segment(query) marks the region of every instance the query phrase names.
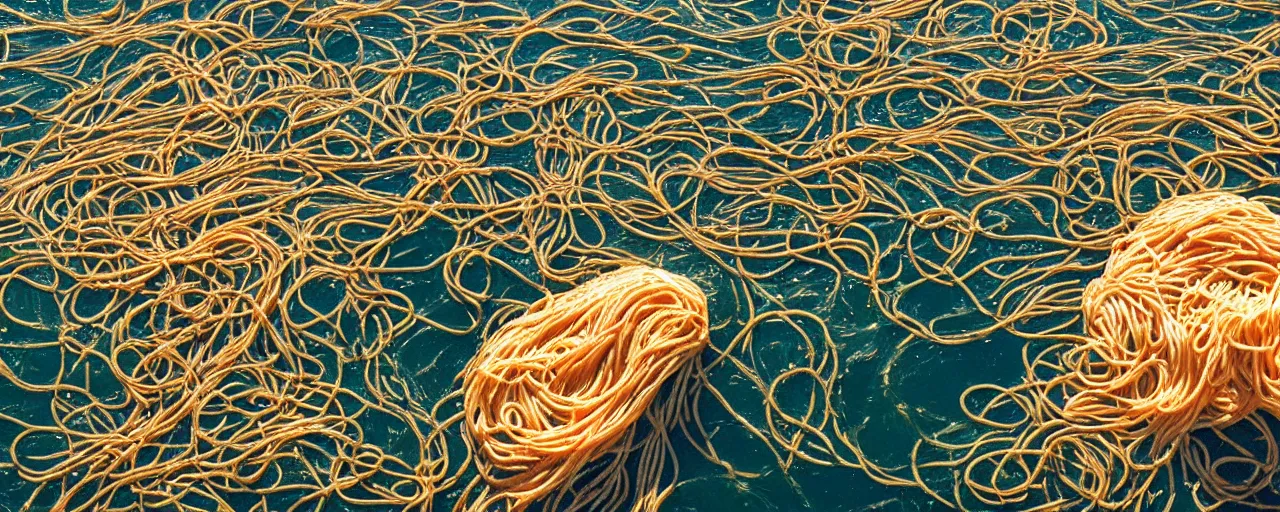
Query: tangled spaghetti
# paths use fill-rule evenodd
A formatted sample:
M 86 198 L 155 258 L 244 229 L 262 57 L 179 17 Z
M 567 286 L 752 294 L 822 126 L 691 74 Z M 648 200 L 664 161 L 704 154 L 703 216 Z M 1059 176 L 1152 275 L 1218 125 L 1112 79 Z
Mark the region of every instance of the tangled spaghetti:
M 1254 413 L 1230 428 L 1258 428 L 1262 447 L 1219 431 L 1237 457 L 1214 457 L 1216 442 L 1178 431 L 1226 422 L 1266 402 L 1255 381 L 1210 381 L 1213 389 L 1260 401 L 1231 405 L 1193 393 L 1157 427 L 1141 427 L 1107 398 L 1154 392 L 1142 378 L 1112 390 L 1099 343 L 1080 316 L 1088 281 L 1103 273 L 1109 251 L 1157 202 L 1212 189 L 1273 203 L 1280 149 L 1280 6 L 1254 0 L 1025 0 L 574 1 L 139 0 L 0 3 L 0 440 L 0 490 L 28 498 L 26 509 L 460 509 L 501 501 L 480 474 L 488 459 L 468 445 L 464 395 L 453 380 L 504 315 L 606 269 L 644 262 L 686 276 L 708 294 L 709 341 L 680 400 L 658 398 L 611 449 L 545 498 L 556 508 L 649 508 L 713 477 L 731 481 L 730 493 L 760 485 L 806 509 L 847 507 L 848 493 L 828 493 L 834 479 L 879 502 L 933 499 L 961 508 L 1061 506 L 1090 499 L 1111 505 L 1175 499 L 1155 489 L 1177 453 L 1198 471 L 1203 506 L 1246 499 L 1262 504 L 1260 483 L 1275 461 L 1270 428 Z M 960 411 L 943 391 L 976 383 Z M 1245 304 L 1246 297 L 1213 287 L 1202 294 Z
M 695 368 L 688 363 L 707 345 L 708 327 L 706 297 L 690 280 L 648 267 L 630 267 L 605 274 L 570 291 L 535 302 L 524 315 L 500 328 L 482 347 L 463 375 L 463 392 L 467 427 L 484 462 L 480 468 L 489 484 L 500 490 L 493 499 L 511 499 L 510 510 L 518 510 L 554 491 L 569 492 L 563 486 L 588 463 L 610 450 L 631 451 L 630 446 L 615 447 L 625 435 L 633 444 L 636 435 L 627 433 L 651 404 L 665 381 L 687 382 Z M 668 446 L 639 442 L 655 452 L 642 456 L 648 466 L 641 471 L 658 471 Z M 597 509 L 611 509 L 614 496 L 605 492 Z M 616 482 L 600 482 L 606 491 L 614 489 Z M 671 414 L 648 414 L 652 418 L 672 418 Z M 655 475 L 643 475 L 640 481 L 653 480 Z M 656 504 L 661 496 L 646 496 Z M 663 429 L 669 426 L 658 423 L 654 428 Z
M 1161 205 L 1116 244 L 1102 276 L 1089 284 L 1083 297 L 1083 311 L 1089 336 L 1097 340 L 1078 349 L 1080 380 L 1086 386 L 1065 404 L 1065 416 L 1078 422 L 1142 427 L 1132 432 L 1136 439 L 1152 437 L 1152 449 L 1163 449 L 1193 429 L 1230 425 L 1259 409 L 1280 413 L 1280 337 L 1280 303 L 1280 219 L 1263 204 L 1228 193 L 1206 193 L 1175 198 Z
M 1018 428 L 989 418 L 1005 406 L 1024 408 L 1027 430 L 1013 437 L 989 434 L 973 447 L 1004 446 L 974 455 L 965 462 L 965 484 L 986 506 L 1026 502 L 1044 479 L 1057 479 L 1077 496 L 1072 501 L 1117 508 L 1135 507 L 1148 498 L 1159 471 L 1169 467 L 1177 454 L 1193 469 L 1206 493 L 1217 501 L 1247 502 L 1266 486 L 1279 461 L 1275 437 L 1254 411 L 1280 412 L 1278 313 L 1280 288 L 1280 218 L 1263 203 L 1223 192 L 1206 192 L 1169 199 L 1139 221 L 1130 233 L 1117 240 L 1103 274 L 1087 286 L 1082 299 L 1087 341 L 1067 348 L 1045 381 L 1032 369 L 1031 383 L 1001 392 L 973 418 L 1001 430 Z M 1204 442 L 1192 437 L 1198 429 L 1224 429 L 1244 420 L 1260 431 L 1265 452 L 1260 454 L 1237 443 L 1228 443 L 1240 454 L 1215 458 Z M 1226 475 L 1221 470 L 1232 465 L 1252 467 L 1247 471 Z M 1029 365 L 1033 368 L 1049 364 L 1048 351 Z

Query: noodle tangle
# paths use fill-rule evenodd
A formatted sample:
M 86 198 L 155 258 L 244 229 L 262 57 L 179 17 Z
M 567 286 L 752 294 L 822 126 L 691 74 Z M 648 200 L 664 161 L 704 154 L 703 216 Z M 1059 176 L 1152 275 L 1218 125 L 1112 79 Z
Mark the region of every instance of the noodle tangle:
M 1135 433 L 1153 438 L 1157 447 L 1166 446 L 1192 429 L 1227 426 L 1259 409 L 1280 413 L 1280 296 L 1280 219 L 1262 203 L 1227 193 L 1215 192 L 1181 197 L 1164 203 L 1117 244 L 1102 276 L 1088 285 L 1082 302 L 1089 335 L 1095 339 L 1082 352 L 1079 370 L 1083 391 L 1065 404 L 1067 417 L 1080 421 L 1141 425 Z M 1100 363 L 1084 363 L 1084 352 Z
M 573 290 L 535 302 L 523 316 L 503 326 L 485 342 L 465 372 L 463 386 L 466 427 L 480 454 L 479 470 L 490 485 L 502 491 L 494 498 L 510 497 L 512 510 L 520 510 L 574 478 L 580 469 L 614 447 L 646 411 L 667 380 L 685 381 L 692 376 L 690 362 L 708 343 L 707 301 L 701 290 L 688 279 L 653 268 L 634 266 L 607 273 Z
M 752 496 L 744 510 L 838 510 L 858 506 L 1053 509 L 1171 507 L 1188 474 L 1205 509 L 1233 501 L 1280 506 L 1280 486 L 1267 488 L 1280 456 L 1266 412 L 1275 408 L 1276 218 L 1266 211 L 1280 180 L 1280 2 L 1251 0 L 993 0 L 573 1 L 64 0 L 0 2 L 0 393 L 0 487 L 15 510 L 586 510 L 671 510 Z M 630 262 L 645 262 L 696 278 L 701 290 L 663 271 L 628 267 L 528 308 L 531 299 Z
M 972 445 L 977 454 L 966 463 L 965 485 L 984 505 L 1023 503 L 1049 479 L 1069 489 L 1078 504 L 1090 503 L 1112 509 L 1129 508 L 1160 492 L 1153 489 L 1162 470 L 1171 475 L 1175 455 L 1200 478 L 1196 486 L 1216 502 L 1236 501 L 1262 506 L 1253 496 L 1267 486 L 1280 454 L 1273 434 L 1256 412 L 1280 413 L 1280 218 L 1260 201 L 1214 190 L 1168 199 L 1135 224 L 1131 232 L 1117 239 L 1102 275 L 1088 284 L 1081 299 L 1086 340 L 1062 352 L 1057 365 L 1043 353 L 1027 366 L 1032 369 L 1054 368 L 1056 375 L 1008 389 L 982 385 L 969 390 L 1001 390 L 973 419 L 988 426 L 1012 426 L 995 419 L 997 412 L 1017 403 L 1032 421 L 1011 443 L 997 428 Z M 1262 451 L 1224 438 L 1224 446 L 1240 455 L 1223 455 L 1192 434 L 1207 428 L 1218 432 L 1243 421 L 1258 430 Z M 1203 510 L 1215 505 L 1198 503 Z

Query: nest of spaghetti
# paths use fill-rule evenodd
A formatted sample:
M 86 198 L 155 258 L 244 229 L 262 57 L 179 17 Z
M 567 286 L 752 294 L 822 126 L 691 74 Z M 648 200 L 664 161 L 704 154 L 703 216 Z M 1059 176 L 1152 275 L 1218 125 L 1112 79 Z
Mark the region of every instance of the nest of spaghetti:
M 688 279 L 654 268 L 634 266 L 612 271 L 567 292 L 547 297 L 532 304 L 522 316 L 502 326 L 484 343 L 463 374 L 463 397 L 466 427 L 478 456 L 477 466 L 486 486 L 474 509 L 484 509 L 503 501 L 509 510 L 521 510 L 545 497 L 551 509 L 579 508 L 596 510 L 617 508 L 630 488 L 635 489 L 634 503 L 656 505 L 671 488 L 661 489 L 665 457 L 671 447 L 665 434 L 680 417 L 695 378 L 697 356 L 708 343 L 707 299 L 700 289 Z M 638 451 L 635 480 L 627 478 L 625 460 Z M 652 427 L 646 435 L 637 435 L 634 425 L 644 416 Z M 600 460 L 603 467 L 580 476 L 586 466 Z
M 955 497 L 964 509 L 962 486 L 985 505 L 1032 504 L 1050 508 L 1086 504 L 1107 509 L 1146 508 L 1156 501 L 1173 504 L 1177 466 L 1195 475 L 1192 496 L 1202 510 L 1232 501 L 1262 507 L 1275 500 L 1263 499 L 1280 454 L 1272 431 L 1260 410 L 1274 417 L 1280 410 L 1280 219 L 1262 202 L 1223 192 L 1204 192 L 1167 200 L 1134 225 L 1131 232 L 1116 241 L 1103 273 L 1085 288 L 1082 307 L 1086 333 L 1084 342 L 1028 358 L 1029 381 L 1016 387 L 977 386 L 968 392 L 995 391 L 997 396 L 970 414 L 974 420 L 997 429 L 970 445 Z M 1223 429 L 1253 430 L 1247 435 Z

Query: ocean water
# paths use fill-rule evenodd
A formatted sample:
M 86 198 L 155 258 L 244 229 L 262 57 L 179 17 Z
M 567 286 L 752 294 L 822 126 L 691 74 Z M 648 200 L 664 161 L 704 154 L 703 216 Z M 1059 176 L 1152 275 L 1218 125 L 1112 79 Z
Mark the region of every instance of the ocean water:
M 307 259 L 288 260 L 282 287 L 299 286 L 282 310 L 306 319 L 300 300 L 321 311 L 335 308 L 366 279 L 403 296 L 417 317 L 351 307 L 308 331 L 340 348 L 315 352 L 321 374 L 368 400 L 370 381 L 402 392 L 389 400 L 420 414 L 418 422 L 363 409 L 358 419 L 364 444 L 415 461 L 425 412 L 448 396 L 494 319 L 625 258 L 642 259 L 690 278 L 708 293 L 714 348 L 730 347 L 740 363 L 711 366 L 695 406 L 711 440 L 672 433 L 678 476 L 662 511 L 938 511 L 943 505 L 915 486 L 883 485 L 855 467 L 798 459 L 780 447 L 789 442 L 819 454 L 818 437 L 780 416 L 790 413 L 831 439 L 847 435 L 862 452 L 835 449 L 841 460 L 864 458 L 908 479 L 914 450 L 922 436 L 968 441 L 984 432 L 964 415 L 989 396 L 963 393 L 974 385 L 1013 386 L 1029 378 L 1023 357 L 1080 332 L 1079 289 L 1102 270 L 1108 246 L 1131 218 L 1175 194 L 1220 187 L 1263 198 L 1274 193 L 1280 67 L 1277 8 L 1265 2 L 1102 1 L 644 2 L 189 2 L 4 0 L 0 25 L 0 174 L 8 209 L 25 201 L 8 193 L 43 165 L 77 162 L 57 176 L 84 174 L 79 183 L 125 197 L 147 183 L 118 176 L 147 172 L 180 174 L 220 158 L 228 149 L 199 139 L 238 125 L 237 150 L 263 156 L 306 145 L 316 159 L 341 161 L 340 171 L 311 174 L 304 160 L 280 160 L 250 174 L 206 178 L 150 196 L 158 204 L 183 204 L 219 193 L 220 180 L 255 179 L 316 191 L 304 202 L 270 206 L 268 188 L 224 200 L 227 209 L 186 221 L 212 230 L 244 213 L 277 207 L 322 238 L 360 247 L 391 229 L 326 218 L 351 199 L 323 189 L 346 184 L 425 205 L 474 204 L 431 216 L 369 253 L 378 270 L 358 278 L 302 278 Z M 144 338 L 155 323 L 117 321 L 123 310 L 66 330 L 70 274 L 21 259 L 61 240 L 34 238 L 35 227 L 92 202 L 72 185 L 64 198 L 48 191 L 46 216 L 4 221 L 5 280 L 0 358 L 14 378 L 0 379 L 0 510 L 50 510 L 78 474 L 36 483 L 16 467 L 39 468 L 66 458 L 67 437 L 29 427 L 55 425 L 92 394 L 121 421 L 135 409 L 109 365 L 76 347 L 95 347 L 118 367 L 143 366 L 109 336 L 117 328 Z M 227 492 L 222 509 L 285 510 L 300 498 L 296 493 Z M 94 143 L 129 129 L 138 161 L 111 153 L 93 158 Z M 84 207 L 78 219 L 152 211 L 150 200 Z M 167 119 L 165 110 L 217 100 L 222 118 Z M 173 445 L 147 454 L 161 460 L 177 456 L 194 428 L 188 423 L 165 435 Z M 1175 472 L 1176 510 L 1193 510 L 1194 477 Z M 957 472 L 931 468 L 920 476 L 950 500 Z M 305 503 L 303 510 L 395 509 L 332 498 Z M 270 61 L 313 79 L 304 95 L 291 94 L 288 73 L 256 66 Z M 122 299 L 88 291 L 73 303 L 88 312 Z M 137 490 L 120 492 L 96 507 L 140 508 Z M 742 474 L 733 475 L 701 453 L 707 444 Z M 438 498 L 433 508 L 447 510 L 462 495 L 455 487 Z M 56 384 L 82 381 L 95 391 L 76 397 Z M 191 509 L 218 510 L 217 499 L 190 497 Z M 142 89 L 155 105 L 120 107 Z M 483 170 L 456 182 L 441 177 L 458 168 Z M 994 507 L 969 500 L 968 508 L 1021 510 L 1023 502 Z M 271 357 L 271 344 L 246 348 L 253 357 Z M 660 200 L 674 207 L 660 215 L 642 216 Z M 270 478 L 309 478 L 297 467 Z M 754 230 L 717 232 L 719 225 L 760 226 Z M 273 240 L 307 238 L 263 230 Z M 343 399 L 348 412 L 360 409 L 359 398 Z M 1257 437 L 1240 426 L 1240 443 Z M 719 183 L 696 170 L 716 169 Z M 514 203 L 513 213 L 485 216 Z

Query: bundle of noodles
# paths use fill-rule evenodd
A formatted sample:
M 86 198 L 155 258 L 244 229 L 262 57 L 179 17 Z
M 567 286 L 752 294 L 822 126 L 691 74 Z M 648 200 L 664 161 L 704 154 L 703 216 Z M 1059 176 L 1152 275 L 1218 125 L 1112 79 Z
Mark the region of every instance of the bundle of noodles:
M 1082 299 L 1087 341 L 1064 353 L 1060 374 L 1046 381 L 1037 380 L 1002 394 L 974 418 L 994 426 L 989 416 L 1021 389 L 1032 393 L 1016 400 L 1033 416 L 1032 429 L 1005 448 L 982 454 L 967 463 L 966 485 L 988 505 L 1021 502 L 1042 485 L 1034 483 L 1053 468 L 1060 481 L 1086 501 L 1108 508 L 1134 507 L 1177 453 L 1201 479 L 1198 487 L 1218 501 L 1246 501 L 1266 486 L 1278 463 L 1276 441 L 1269 429 L 1254 413 L 1261 410 L 1280 415 L 1280 219 L 1261 202 L 1222 192 L 1208 192 L 1174 198 L 1160 205 L 1115 244 L 1102 276 L 1088 284 Z M 1228 427 L 1244 419 L 1261 432 L 1265 454 L 1223 438 L 1239 455 L 1215 458 L 1206 444 L 1190 435 L 1196 429 Z M 1250 468 L 1234 478 L 1223 475 L 1226 464 Z M 992 434 L 979 444 L 1013 438 Z M 1010 486 L 1009 471 L 1019 473 L 1023 479 Z M 1052 396 L 1066 396 L 1059 407 Z M 986 464 L 991 472 L 976 470 Z
M 1066 403 L 1065 414 L 1079 419 L 1102 418 L 1134 426 L 1154 439 L 1156 447 L 1167 446 L 1188 430 L 1229 425 L 1261 407 L 1280 412 L 1280 342 L 1280 219 L 1261 203 L 1227 193 L 1215 192 L 1182 197 L 1162 204 L 1129 235 L 1117 241 L 1103 275 L 1088 285 L 1082 302 L 1091 344 L 1087 347 L 1094 363 L 1081 365 L 1081 378 L 1089 387 Z
M 1168 200 L 1135 226 L 1133 232 L 1116 242 L 1103 275 L 1088 285 L 1082 303 L 1091 342 L 1078 351 L 1073 364 L 1080 391 L 1065 404 L 1064 417 L 1073 423 L 1126 429 L 1130 453 L 1145 445 L 1154 454 L 1184 445 L 1190 431 L 1207 427 L 1224 428 L 1260 409 L 1280 414 L 1280 219 L 1262 203 L 1223 192 L 1208 192 Z M 1219 498 L 1238 499 L 1256 490 L 1253 485 L 1231 485 L 1217 477 L 1202 464 L 1195 464 L 1206 488 Z M 1274 465 L 1274 461 L 1249 461 L 1253 464 Z
M 708 342 L 707 304 L 704 294 L 688 279 L 647 267 L 627 267 L 601 276 L 575 289 L 535 302 L 523 316 L 505 325 L 485 342 L 465 371 L 463 387 L 466 425 L 481 457 L 478 467 L 488 485 L 497 491 L 487 502 L 507 500 L 510 510 L 520 510 L 561 487 L 588 463 L 600 457 L 620 443 L 635 442 L 627 433 L 654 400 L 664 382 L 676 375 L 678 380 L 688 379 L 693 367 L 690 363 Z

